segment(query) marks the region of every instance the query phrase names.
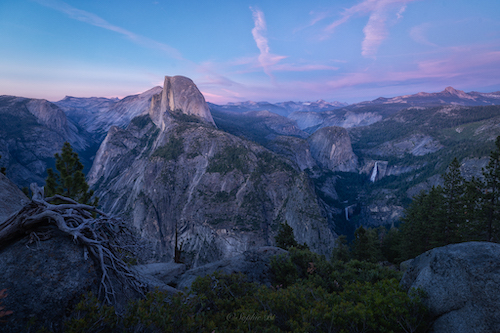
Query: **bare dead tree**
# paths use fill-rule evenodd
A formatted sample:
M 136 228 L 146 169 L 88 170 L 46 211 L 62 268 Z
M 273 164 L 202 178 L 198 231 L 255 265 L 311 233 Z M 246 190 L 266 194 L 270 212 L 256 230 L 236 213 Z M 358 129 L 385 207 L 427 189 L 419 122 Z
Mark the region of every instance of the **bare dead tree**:
M 174 258 L 174 262 L 177 263 L 183 263 L 181 259 L 182 250 L 183 244 L 183 242 L 182 241 L 179 247 L 178 244 L 178 228 L 176 223 L 175 230 L 175 239 Z
M 37 228 L 49 225 L 55 225 L 58 229 L 72 237 L 75 242 L 84 246 L 85 257 L 89 252 L 99 264 L 101 276 L 99 290 L 105 301 L 112 305 L 116 300 L 116 294 L 113 279 L 117 279 L 122 283 L 127 284 L 133 289 L 143 295 L 146 287 L 136 276 L 124 260 L 124 254 L 129 252 L 130 242 L 134 237 L 131 231 L 125 224 L 123 220 L 110 216 L 95 207 L 79 203 L 69 198 L 58 195 L 48 198 L 44 198 L 44 190 L 35 184 L 30 185 L 33 195 L 32 200 L 19 211 L 0 224 L 0 245 L 17 237 L 35 232 Z

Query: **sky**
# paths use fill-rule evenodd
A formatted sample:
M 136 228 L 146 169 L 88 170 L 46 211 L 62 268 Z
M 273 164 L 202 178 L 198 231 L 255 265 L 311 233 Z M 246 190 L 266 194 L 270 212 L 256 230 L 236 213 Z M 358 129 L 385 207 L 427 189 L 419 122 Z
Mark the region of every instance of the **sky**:
M 162 85 L 164 76 L 182 75 L 191 78 L 209 102 L 221 104 L 251 100 L 272 102 L 325 100 L 351 103 L 422 92 L 438 92 L 450 85 L 459 90 L 487 92 L 500 91 L 500 0 L 354 0 L 255 0 L 172 1 L 168 0 L 0 0 L 0 95 L 11 95 L 57 101 L 67 96 L 84 97 L 123 97 L 143 92 L 155 86 Z

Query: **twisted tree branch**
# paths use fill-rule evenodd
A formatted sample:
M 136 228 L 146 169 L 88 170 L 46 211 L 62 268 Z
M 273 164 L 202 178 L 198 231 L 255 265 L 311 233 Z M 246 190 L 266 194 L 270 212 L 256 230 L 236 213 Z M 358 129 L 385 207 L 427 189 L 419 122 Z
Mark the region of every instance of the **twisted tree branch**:
M 113 276 L 139 293 L 144 294 L 146 287 L 124 261 L 126 253 L 129 253 L 130 244 L 135 243 L 135 237 L 122 220 L 111 216 L 92 206 L 81 204 L 71 199 L 58 195 L 45 199 L 43 189 L 34 184 L 30 185 L 33 195 L 32 200 L 19 211 L 0 224 L 0 244 L 4 244 L 8 241 L 35 231 L 39 227 L 49 225 L 55 225 L 58 229 L 72 237 L 74 241 L 85 247 L 85 254 L 90 253 L 99 264 L 101 273 L 100 292 L 104 299 L 112 305 L 116 300 L 116 294 L 113 284 Z M 52 204 L 57 201 L 62 204 Z

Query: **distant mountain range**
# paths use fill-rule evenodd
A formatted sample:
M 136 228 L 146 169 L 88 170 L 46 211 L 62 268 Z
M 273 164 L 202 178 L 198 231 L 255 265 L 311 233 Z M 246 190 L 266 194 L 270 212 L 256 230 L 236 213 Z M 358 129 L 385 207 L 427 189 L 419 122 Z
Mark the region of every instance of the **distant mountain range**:
M 423 106 L 427 107 L 432 106 L 449 105 L 468 106 L 491 105 L 500 105 L 500 91 L 489 93 L 472 92 L 466 93 L 463 91 L 454 89 L 453 87 L 446 87 L 443 91 L 434 93 L 419 92 L 419 93 L 411 95 L 406 95 L 389 98 L 380 97 L 372 101 L 367 101 L 350 105 L 347 107 L 352 110 L 368 107 L 379 106 L 393 106 L 396 108 L 405 108 L 417 106 Z M 394 109 L 389 107 L 388 110 Z
M 319 100 L 315 102 L 295 102 L 291 101 L 275 103 L 246 101 L 247 102 L 230 103 L 223 105 L 219 105 L 208 103 L 210 108 L 221 111 L 243 112 L 252 111 L 269 111 L 285 117 L 294 112 L 299 111 L 306 111 L 319 112 L 336 109 L 347 106 L 349 104 L 335 101 L 335 102 L 330 103 L 323 100 Z
M 176 100 L 164 95 L 163 87 L 154 87 L 146 92 L 121 99 L 66 97 L 59 102 L 0 95 L 0 167 L 7 167 L 7 176 L 19 186 L 25 186 L 34 181 L 43 185 L 47 167 L 54 167 L 54 153 L 60 151 L 64 141 L 69 141 L 77 152 L 88 170 L 99 161 L 107 169 L 106 187 L 97 178 L 93 182 L 95 191 L 103 195 L 117 178 L 124 182 L 136 181 L 121 174 L 127 169 L 141 179 L 145 177 L 142 170 L 131 169 L 131 164 L 140 162 L 147 166 L 161 154 L 167 162 L 152 164 L 169 166 L 162 175 L 184 175 L 185 179 L 172 178 L 173 185 L 189 189 L 189 199 L 196 193 L 204 193 L 216 183 L 217 172 L 206 172 L 206 168 L 222 155 L 233 164 L 245 170 L 250 166 L 254 173 L 238 175 L 237 182 L 245 179 L 248 192 L 260 199 L 254 190 L 267 192 L 282 191 L 278 178 L 293 180 L 300 175 L 300 182 L 314 184 L 315 190 L 299 194 L 311 202 L 320 202 L 319 215 L 327 217 L 332 233 L 349 233 L 357 225 L 382 225 L 397 222 L 410 197 L 420 190 L 439 183 L 439 177 L 453 157 L 458 157 L 468 175 L 477 175 L 485 164 L 494 138 L 500 133 L 500 104 L 500 92 L 485 93 L 460 91 L 450 87 L 438 93 L 425 93 L 378 99 L 349 105 L 337 102 L 246 102 L 218 105 L 204 102 L 203 96 L 195 94 L 197 103 L 215 128 L 198 125 L 196 113 L 178 114 L 176 109 L 186 109 L 182 105 L 170 110 L 172 118 L 164 118 L 162 109 Z M 196 86 L 189 84 L 178 84 L 175 95 L 185 100 L 184 106 L 192 106 L 188 91 Z M 234 193 L 224 187 L 212 193 L 225 202 L 243 203 L 243 197 L 232 201 L 225 197 Z M 126 203 L 107 195 L 101 202 L 111 207 L 128 207 Z M 293 172 L 289 170 L 278 177 L 275 166 L 292 165 Z M 207 181 L 205 189 L 191 181 L 192 175 Z M 254 183 L 257 173 L 265 175 L 266 181 Z M 298 227 L 299 215 L 286 217 Z M 266 202 L 262 209 L 264 216 L 272 211 Z M 171 133 L 165 130 L 175 117 L 175 125 Z M 157 140 L 145 140 L 145 134 L 157 136 Z M 104 145 L 113 142 L 114 155 Z M 192 210 L 186 208 L 179 216 L 184 216 Z M 226 187 L 237 180 L 224 180 Z M 227 169 L 227 177 L 232 179 L 233 171 Z M 195 147 L 205 147 L 202 154 Z M 270 178 L 276 180 L 271 190 Z M 241 219 L 247 213 L 240 209 Z M 150 200 L 158 200 L 152 192 Z M 292 193 L 290 185 L 285 192 Z
M 332 102 L 327 102 L 321 99 L 315 102 L 296 102 L 292 101 L 275 103 L 247 101 L 220 105 L 208 103 L 209 107 L 213 109 L 220 110 L 237 112 L 260 111 L 264 110 L 286 116 L 294 112 L 320 112 L 329 111 L 341 108 L 354 110 L 368 106 L 383 105 L 404 105 L 404 107 L 417 106 L 459 105 L 464 106 L 491 105 L 500 105 L 500 91 L 488 93 L 475 92 L 475 91 L 467 93 L 463 91 L 455 89 L 450 86 L 440 92 L 432 93 L 421 92 L 411 95 L 406 95 L 389 98 L 381 97 L 371 101 L 364 101 L 359 103 L 349 104 L 336 101 Z

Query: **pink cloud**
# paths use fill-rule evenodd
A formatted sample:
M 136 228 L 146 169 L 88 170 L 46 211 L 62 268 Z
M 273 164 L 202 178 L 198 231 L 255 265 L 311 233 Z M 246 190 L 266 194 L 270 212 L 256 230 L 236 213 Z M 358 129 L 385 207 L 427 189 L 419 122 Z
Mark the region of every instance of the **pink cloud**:
M 255 41 L 260 52 L 258 59 L 261 66 L 266 74 L 273 80 L 275 80 L 271 72 L 271 66 L 277 64 L 281 60 L 286 58 L 286 56 L 275 55 L 270 52 L 270 49 L 268 44 L 268 40 L 265 36 L 267 29 L 265 21 L 263 12 L 254 8 L 250 7 L 252 11 L 255 26 L 252 30 L 252 34 Z
M 213 87 L 208 92 L 226 97 L 219 100 L 219 104 L 227 101 L 262 100 L 277 101 L 292 100 L 309 100 L 320 99 L 345 101 L 350 98 L 358 98 L 371 99 L 370 96 L 383 96 L 388 97 L 423 91 L 439 91 L 450 85 L 460 89 L 466 89 L 471 86 L 479 87 L 484 86 L 498 85 L 500 74 L 500 51 L 495 51 L 498 47 L 494 45 L 478 45 L 459 48 L 450 48 L 441 50 L 438 54 L 428 59 L 406 64 L 407 68 L 387 71 L 381 69 L 368 67 L 362 71 L 331 75 L 329 78 L 290 81 L 282 82 L 278 85 L 266 84 L 241 84 L 228 87 Z M 275 66 L 274 70 L 294 70 L 284 64 Z M 313 70 L 307 65 L 303 65 L 303 69 Z
M 315 71 L 322 70 L 331 71 L 335 71 L 339 69 L 340 68 L 332 66 L 317 64 L 296 65 L 290 64 L 281 64 L 283 65 L 278 65 L 273 67 L 274 72 L 275 71 L 285 71 L 294 72 Z
M 362 42 L 362 55 L 365 57 L 375 57 L 379 47 L 389 34 L 387 26 L 388 15 L 396 9 L 398 10 L 395 14 L 397 19 L 401 19 L 403 13 L 406 9 L 406 4 L 415 0 L 364 0 L 364 1 L 352 7 L 345 9 L 341 18 L 335 21 L 326 27 L 325 32 L 329 34 L 333 33 L 337 27 L 347 22 L 352 17 L 356 15 L 369 15 L 368 23 L 366 25 L 363 30 L 365 37 Z

